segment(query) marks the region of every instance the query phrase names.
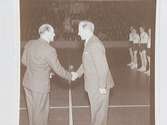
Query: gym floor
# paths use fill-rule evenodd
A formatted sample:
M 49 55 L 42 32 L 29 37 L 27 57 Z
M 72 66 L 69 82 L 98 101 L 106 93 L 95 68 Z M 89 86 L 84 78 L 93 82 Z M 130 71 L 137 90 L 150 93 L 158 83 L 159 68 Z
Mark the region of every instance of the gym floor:
M 110 99 L 108 117 L 108 125 L 150 125 L 150 93 L 151 89 L 150 84 L 150 78 L 143 73 L 136 70 L 132 70 L 126 65 L 130 61 L 128 53 L 128 48 L 106 48 L 106 54 L 109 65 L 111 71 L 116 85 L 113 89 L 111 89 L 110 95 Z M 74 125 L 90 125 L 90 111 L 89 102 L 87 94 L 84 90 L 84 82 L 83 77 L 73 82 L 70 87 L 67 82 L 56 75 L 51 79 L 50 105 L 50 109 L 49 116 L 48 125 L 70 125 L 71 120 Z M 82 49 L 57 49 L 58 57 L 62 65 L 67 69 L 69 65 L 74 65 L 74 69 L 77 70 L 81 63 Z M 23 87 L 21 85 L 20 96 L 20 125 L 28 125 L 28 118 L 24 93 Z M 23 77 L 25 67 L 21 66 L 21 82 Z

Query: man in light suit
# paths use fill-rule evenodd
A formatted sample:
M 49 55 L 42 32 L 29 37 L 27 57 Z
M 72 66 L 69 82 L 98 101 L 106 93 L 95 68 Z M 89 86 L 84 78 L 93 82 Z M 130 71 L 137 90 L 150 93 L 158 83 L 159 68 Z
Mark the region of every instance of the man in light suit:
M 28 111 L 29 121 L 29 125 L 47 125 L 49 109 L 49 100 L 50 82 L 49 78 L 51 69 L 57 74 L 61 77 L 67 80 L 71 80 L 71 73 L 67 72 L 61 65 L 58 59 L 57 54 L 55 49 L 49 45 L 50 42 L 54 40 L 54 36 L 55 36 L 54 30 L 52 26 L 48 24 L 42 24 L 44 25 L 40 26 L 39 31 L 40 38 L 36 40 L 32 40 L 28 42 L 25 46 L 22 58 L 22 62 L 26 67 L 26 71 L 24 75 L 23 84 L 25 92 L 26 99 Z
M 82 57 L 82 63 L 78 70 L 76 72 L 72 72 L 73 75 L 72 80 L 74 80 L 80 77 L 84 74 L 85 89 L 88 94 L 89 99 L 91 108 L 91 125 L 107 125 L 107 114 L 108 110 L 109 98 L 110 88 L 114 87 L 114 82 L 107 62 L 104 45 L 102 43 L 94 34 L 94 25 L 92 22 L 86 21 L 81 21 L 79 24 L 79 28 L 78 35 L 82 38 L 80 39 L 85 41 L 84 49 Z

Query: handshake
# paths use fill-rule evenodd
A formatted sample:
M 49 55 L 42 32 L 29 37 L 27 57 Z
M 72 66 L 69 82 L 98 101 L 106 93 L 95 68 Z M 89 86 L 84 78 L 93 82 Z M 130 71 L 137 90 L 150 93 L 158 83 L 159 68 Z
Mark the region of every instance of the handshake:
M 67 72 L 71 73 L 71 79 L 69 80 L 69 84 L 71 84 L 71 81 L 75 81 L 79 76 L 78 73 L 73 71 L 74 68 L 73 65 L 70 65 L 69 67 L 69 71 Z M 104 88 L 99 88 L 99 92 L 104 95 L 107 93 L 106 89 Z M 51 72 L 50 74 L 50 78 L 52 78 L 54 74 L 54 73 Z
M 72 78 L 71 76 L 71 81 L 74 81 L 79 77 L 77 73 L 72 70 L 74 69 L 73 65 L 70 65 L 69 68 L 69 73 L 70 71 Z M 55 73 L 51 72 L 49 77 L 51 78 L 49 79 L 53 78 L 54 74 Z
M 73 65 L 70 65 L 69 67 L 69 71 L 70 71 L 72 76 L 71 81 L 74 81 L 79 77 L 77 73 L 72 70 L 74 69 Z
M 71 72 L 72 77 L 71 80 L 72 81 L 74 81 L 79 77 L 77 73 L 75 72 Z

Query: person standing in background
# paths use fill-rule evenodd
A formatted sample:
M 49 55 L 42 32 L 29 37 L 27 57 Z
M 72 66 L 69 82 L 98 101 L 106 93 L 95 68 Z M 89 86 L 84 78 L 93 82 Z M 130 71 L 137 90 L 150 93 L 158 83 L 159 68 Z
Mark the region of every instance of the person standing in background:
M 150 64 L 151 58 L 150 60 L 151 50 L 151 28 L 149 28 L 148 31 L 148 38 L 147 49 L 147 53 L 148 65 L 148 69 L 145 73 L 149 76 L 150 76 L 150 69 L 151 67 L 150 66 L 151 62 Z
M 133 49 L 133 64 L 131 65 L 131 69 L 137 69 L 138 67 L 138 60 L 137 56 L 139 48 L 140 37 L 138 33 L 137 34 L 136 29 L 133 28 L 132 33 Z
M 147 57 L 146 53 L 147 47 L 148 38 L 148 34 L 147 34 L 142 26 L 139 27 L 140 35 L 140 53 L 139 51 L 141 60 L 141 66 L 138 70 L 138 71 L 143 72 L 147 71 L 146 70 L 147 62 Z
M 133 34 L 132 32 L 134 28 L 131 26 L 130 29 L 129 38 L 128 42 L 129 40 L 129 51 L 130 59 L 130 63 L 127 64 L 127 66 L 132 66 L 133 64 L 134 57 L 133 52 L 133 36 L 132 38 Z

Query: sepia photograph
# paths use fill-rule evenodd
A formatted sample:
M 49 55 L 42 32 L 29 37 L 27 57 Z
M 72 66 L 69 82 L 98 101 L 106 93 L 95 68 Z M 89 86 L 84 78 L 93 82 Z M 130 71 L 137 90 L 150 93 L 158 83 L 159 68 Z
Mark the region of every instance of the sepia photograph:
M 0 0 L 0 39 L 1 43 L 0 50 L 0 55 L 1 59 L 0 64 L 0 81 L 1 85 L 0 90 L 0 123 L 4 125 L 167 125 L 166 115 L 167 109 L 167 103 L 166 99 L 167 91 L 166 77 L 167 59 L 165 55 L 167 49 L 166 38 L 167 17 L 166 14 L 167 0 Z
M 156 4 L 155 0 L 21 0 L 20 3 L 20 89 L 20 102 L 19 113 L 20 111 L 19 125 L 155 125 L 154 114 L 154 71 L 155 43 L 155 18 Z

